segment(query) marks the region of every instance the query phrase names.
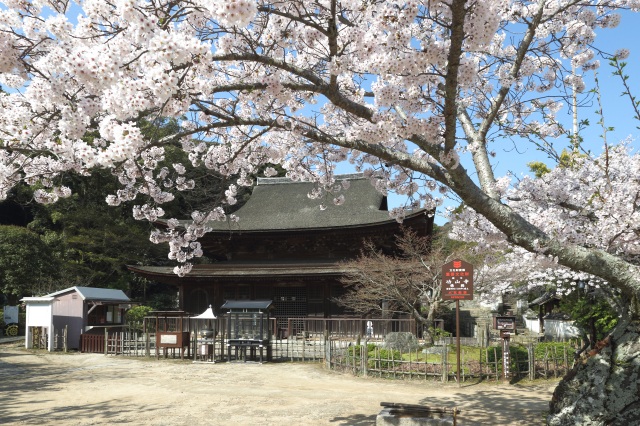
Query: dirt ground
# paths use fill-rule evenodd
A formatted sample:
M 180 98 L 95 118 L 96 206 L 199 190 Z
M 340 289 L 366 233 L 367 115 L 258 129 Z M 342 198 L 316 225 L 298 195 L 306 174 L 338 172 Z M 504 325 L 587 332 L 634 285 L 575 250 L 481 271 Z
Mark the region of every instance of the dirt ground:
M 458 425 L 544 425 L 544 418 L 555 382 L 508 385 L 486 383 L 457 385 L 433 382 L 354 377 L 326 370 L 319 364 L 287 363 L 225 363 L 207 364 L 149 358 L 135 358 L 73 353 L 69 354 L 24 350 L 19 343 L 0 344 L 0 424 L 16 424 L 89 425 L 122 423 L 144 425 L 373 425 L 382 401 L 435 406 L 456 406 L 461 410 Z

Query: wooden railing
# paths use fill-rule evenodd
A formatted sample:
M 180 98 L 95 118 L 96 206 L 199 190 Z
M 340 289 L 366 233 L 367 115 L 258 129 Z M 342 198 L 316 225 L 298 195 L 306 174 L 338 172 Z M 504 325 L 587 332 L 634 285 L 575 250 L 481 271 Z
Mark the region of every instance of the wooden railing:
M 80 352 L 96 353 L 104 353 L 105 345 L 105 336 L 100 334 L 82 334 L 81 337 Z

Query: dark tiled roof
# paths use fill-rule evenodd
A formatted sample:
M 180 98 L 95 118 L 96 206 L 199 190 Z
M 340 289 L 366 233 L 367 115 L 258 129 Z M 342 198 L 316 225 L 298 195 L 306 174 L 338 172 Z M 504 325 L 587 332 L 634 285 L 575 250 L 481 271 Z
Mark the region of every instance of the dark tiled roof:
M 365 179 L 360 175 L 336 176 L 337 186 L 343 180 L 348 180 L 351 187 L 334 195 L 330 194 L 320 199 L 311 199 L 307 196 L 315 186 L 311 182 L 293 182 L 285 178 L 260 178 L 248 201 L 235 213 L 240 219 L 238 223 L 214 222 L 209 225 L 215 230 L 243 230 L 247 231 L 303 229 L 347 227 L 388 222 L 394 222 L 386 209 L 386 198 L 374 188 L 369 179 Z M 341 206 L 334 205 L 333 198 L 344 194 L 345 200 Z M 320 204 L 327 207 L 321 211 Z
M 556 293 L 550 292 L 546 292 L 541 296 L 535 299 L 528 304 L 530 307 L 536 305 L 543 305 L 552 300 L 560 300 L 560 297 L 555 294 Z

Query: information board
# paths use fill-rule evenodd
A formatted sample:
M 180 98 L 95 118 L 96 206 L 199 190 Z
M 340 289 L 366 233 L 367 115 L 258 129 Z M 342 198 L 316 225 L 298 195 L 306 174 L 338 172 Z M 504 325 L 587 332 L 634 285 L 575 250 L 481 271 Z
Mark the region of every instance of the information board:
M 5 324 L 19 323 L 18 322 L 18 313 L 19 311 L 18 306 L 14 306 L 6 305 L 3 309 L 3 320 Z
M 454 260 L 442 266 L 442 283 L 441 296 L 443 300 L 473 300 L 473 265 L 462 260 Z
M 164 334 L 160 335 L 160 343 L 162 344 L 173 345 L 177 344 L 177 335 L 175 334 Z

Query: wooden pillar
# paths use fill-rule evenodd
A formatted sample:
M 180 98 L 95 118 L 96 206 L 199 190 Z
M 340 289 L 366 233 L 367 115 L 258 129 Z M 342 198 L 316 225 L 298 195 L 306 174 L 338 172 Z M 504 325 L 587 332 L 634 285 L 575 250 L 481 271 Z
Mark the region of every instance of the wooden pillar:
M 321 284 L 323 287 L 323 314 L 324 318 L 329 318 L 332 316 L 330 299 L 331 297 L 331 285 L 329 281 L 325 281 Z
M 212 308 L 215 314 L 218 316 L 220 315 L 219 308 L 224 303 L 223 294 L 223 287 L 221 283 L 217 283 L 213 282 L 212 285 L 212 295 L 213 299 Z
M 185 307 L 184 300 L 184 284 L 180 284 L 178 287 L 178 310 L 185 310 L 184 307 Z

